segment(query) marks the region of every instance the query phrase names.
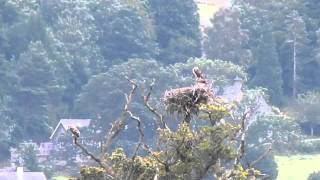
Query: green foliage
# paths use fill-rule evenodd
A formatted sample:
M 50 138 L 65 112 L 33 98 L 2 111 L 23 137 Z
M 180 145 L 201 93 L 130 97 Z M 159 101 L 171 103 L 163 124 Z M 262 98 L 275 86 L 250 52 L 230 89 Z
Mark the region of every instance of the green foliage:
M 306 85 L 301 84 L 307 84 L 305 80 L 309 79 L 310 75 L 306 71 L 310 71 L 306 67 L 310 61 L 310 51 L 308 47 L 309 40 L 307 36 L 306 26 L 304 21 L 303 21 L 302 17 L 298 12 L 294 10 L 287 15 L 287 19 L 285 20 L 287 28 L 284 33 L 288 35 L 281 34 L 285 40 L 280 49 L 281 52 L 285 51 L 284 56 L 281 56 L 282 54 L 279 55 L 283 69 L 283 76 L 286 83 L 285 84 L 287 89 L 283 89 L 292 92 L 287 92 L 288 95 L 296 96 L 296 92 L 302 92 Z M 296 65 L 296 71 L 293 67 L 293 63 L 297 64 Z
M 178 62 L 183 62 L 192 57 L 201 57 L 201 33 L 199 27 L 199 17 L 197 11 L 197 7 L 194 1 L 190 0 L 181 1 L 177 0 L 165 0 L 161 1 L 155 0 L 148 0 L 149 6 L 149 10 L 153 16 L 154 20 L 156 36 L 157 40 L 155 41 L 158 43 L 160 51 L 156 59 L 166 64 L 172 64 Z
M 106 176 L 104 172 L 104 169 L 100 168 L 92 167 L 84 167 L 80 169 L 82 170 L 81 171 L 80 173 L 82 178 L 80 179 L 87 180 L 105 180 L 106 178 Z
M 108 65 L 113 64 L 117 64 L 120 62 L 126 61 L 131 58 L 150 58 L 155 57 L 156 49 L 155 39 L 151 23 L 150 16 L 146 9 L 142 8 L 141 2 L 135 3 L 140 6 L 131 5 L 124 1 L 119 2 L 114 0 L 106 2 L 104 1 L 99 1 L 91 6 L 92 12 L 99 35 L 97 41 L 97 43 L 100 48 L 104 58 L 111 61 L 107 63 Z
M 116 174 L 120 175 L 119 178 L 140 179 L 138 178 L 145 179 L 151 179 L 155 176 L 157 166 L 159 166 L 156 161 L 152 156 L 150 157 L 143 157 L 137 156 L 132 162 L 132 159 L 126 156 L 126 155 L 122 149 L 117 149 L 111 154 L 110 159 L 110 160 L 113 164 L 113 168 Z
M 320 142 L 316 140 L 312 139 L 309 139 L 305 138 L 305 140 L 301 142 L 300 143 L 295 145 L 294 150 L 300 153 L 305 154 L 307 153 L 310 154 L 318 153 L 320 150 Z
M 209 169 L 205 169 L 214 165 L 219 159 L 222 161 L 229 161 L 234 158 L 236 153 L 233 144 L 228 140 L 228 137 L 232 137 L 237 132 L 238 127 L 231 124 L 225 124 L 214 127 L 210 126 L 204 126 L 198 131 L 192 130 L 187 123 L 181 123 L 175 132 L 165 129 L 159 130 L 159 135 L 160 151 L 156 151 L 146 156 L 138 156 L 133 159 L 128 157 L 127 156 L 122 149 L 115 149 L 108 159 L 113 163 L 113 169 L 117 175 L 117 177 L 137 179 L 135 178 L 149 179 L 153 178 L 157 173 L 160 179 L 168 177 L 175 179 L 196 178 L 206 177 Z M 162 163 L 169 160 L 173 161 L 169 168 Z
M 220 104 L 215 104 L 209 105 L 205 104 L 201 104 L 199 108 L 201 113 L 202 111 L 204 115 L 200 114 L 199 117 L 205 119 L 210 119 L 208 120 L 216 122 L 224 117 L 229 116 L 230 114 L 229 110 L 224 105 Z
M 91 117 L 98 120 L 97 125 L 103 129 L 119 115 L 123 105 L 123 96 L 128 90 L 128 82 L 124 77 L 127 76 L 136 80 L 139 85 L 151 83 L 153 79 L 156 79 L 156 83 L 154 96 L 161 97 L 166 87 L 172 86 L 175 78 L 175 74 L 169 72 L 157 62 L 153 60 L 134 59 L 122 64 L 114 66 L 107 71 L 91 78 L 78 97 L 77 102 L 76 111 L 81 115 L 87 117 Z M 137 103 L 132 105 L 140 116 L 143 108 L 142 104 Z M 148 127 L 152 127 L 151 122 L 147 122 Z M 147 114 L 143 112 L 143 116 L 147 116 Z M 141 102 L 141 99 L 137 99 L 138 102 Z M 173 81 L 168 81 L 168 79 L 172 79 Z M 97 116 L 101 116 L 100 120 Z M 137 96 L 138 98 L 141 94 Z
M 317 41 L 316 32 L 319 28 L 320 27 L 319 14 L 319 9 L 315 7 L 319 6 L 319 1 L 313 0 L 306 0 L 304 1 L 300 1 L 300 9 L 299 7 L 300 12 L 304 14 L 304 20 L 306 23 L 308 34 L 309 37 L 312 42 L 313 43 L 315 43 Z
M 315 172 L 311 174 L 310 174 L 308 178 L 308 180 L 319 180 L 320 178 L 320 172 Z
M 234 1 L 235 5 L 227 10 L 219 12 L 216 19 L 213 20 L 213 27 L 208 29 L 208 38 L 213 38 L 218 42 L 216 46 L 230 48 L 229 52 L 237 51 L 239 56 L 238 60 L 245 59 L 250 59 L 240 53 L 241 48 L 251 51 L 253 55 L 253 60 L 248 69 L 250 76 L 254 79 L 258 76 L 257 80 L 253 81 L 253 86 L 267 83 L 261 76 L 268 76 L 269 73 L 259 70 L 260 65 L 259 61 L 265 61 L 259 56 L 271 58 L 271 63 L 263 65 L 270 73 L 274 73 L 272 69 L 279 71 L 276 79 L 279 80 L 273 87 L 264 86 L 272 90 L 270 93 L 272 101 L 278 105 L 277 99 L 281 100 L 282 96 L 293 96 L 293 88 L 299 93 L 308 90 L 317 89 L 319 82 L 318 78 L 319 74 L 319 64 L 317 60 L 318 49 L 317 38 L 317 31 L 320 27 L 316 7 L 319 3 L 312 0 L 308 1 L 302 1 L 298 0 L 290 1 L 279 1 L 273 0 L 266 2 L 257 2 L 246 0 Z M 257 48 L 265 44 L 269 44 L 268 55 L 265 54 Z M 262 37 L 267 30 L 275 43 L 271 43 Z M 293 62 L 295 58 L 296 64 L 296 72 L 293 71 Z M 216 27 L 224 27 L 222 33 Z M 274 59 L 278 59 L 280 63 L 273 63 Z M 236 27 L 229 28 L 231 22 Z M 293 83 L 293 76 L 295 73 L 296 78 Z M 219 44 L 230 44 L 227 47 Z M 229 34 L 224 38 L 224 34 Z M 220 39 L 225 39 L 220 43 Z M 211 44 L 215 44 L 214 40 Z M 230 13 L 235 10 L 235 13 Z M 278 92 L 271 92 L 276 90 Z M 277 94 L 279 92 L 284 94 Z M 229 55 L 229 53 L 223 53 Z
M 145 163 L 146 160 L 149 168 L 151 168 L 152 172 L 148 178 L 153 178 L 156 172 L 160 179 L 166 178 L 181 179 L 197 179 L 207 177 L 207 173 L 211 170 L 207 169 L 212 166 L 213 168 L 212 172 L 217 173 L 216 169 L 214 168 L 217 162 L 223 162 L 223 166 L 229 164 L 231 160 L 237 156 L 237 153 L 235 149 L 235 142 L 230 138 L 235 136 L 240 127 L 229 123 L 223 124 L 219 124 L 215 126 L 203 126 L 198 131 L 192 130 L 187 123 L 181 123 L 175 132 L 171 132 L 170 130 L 164 129 L 159 130 L 159 139 L 161 146 L 161 152 L 154 152 L 149 156 L 142 158 Z M 238 179 L 246 179 L 251 176 L 259 176 L 260 172 L 254 169 L 244 169 L 240 164 L 232 170 L 231 177 Z M 118 160 L 117 167 L 123 170 L 129 168 L 128 163 L 130 166 L 130 159 L 126 158 L 122 150 L 116 150 L 111 157 Z M 170 160 L 178 158 L 170 167 L 163 167 L 162 161 Z M 143 175 L 147 174 L 145 169 Z M 127 174 L 124 170 L 123 174 Z
M 289 155 L 281 156 L 276 156 L 276 160 L 278 165 L 279 173 L 278 178 L 276 178 L 280 180 L 293 179 L 308 179 L 308 176 L 314 172 L 316 172 L 320 171 L 320 167 L 317 165 L 319 161 L 320 157 L 319 154 L 312 154 L 308 155 L 300 154 L 296 154 L 298 155 L 293 155 L 287 156 Z
M 59 94 L 60 88 L 57 82 L 52 64 L 54 64 L 52 60 L 48 58 L 48 55 L 41 42 L 35 42 L 30 44 L 28 51 L 22 54 L 19 59 L 19 63 L 16 69 L 16 73 L 19 77 L 18 82 L 18 88 L 14 91 L 10 93 L 13 97 L 15 112 L 12 116 L 19 124 L 14 131 L 20 131 L 19 133 L 23 134 L 23 139 L 33 138 L 34 139 L 47 139 L 43 134 L 49 135 L 49 123 L 50 105 L 53 105 L 56 98 L 59 98 Z
M 213 174 L 218 178 L 226 178 L 231 176 L 237 179 L 245 179 L 259 176 L 260 172 L 252 168 L 244 169 L 240 163 L 231 165 L 237 158 L 242 156 L 237 150 L 238 144 L 234 137 L 239 136 L 239 131 L 244 128 L 235 123 L 224 122 L 223 119 L 230 115 L 229 110 L 227 110 L 227 106 L 215 101 L 213 98 L 211 104 L 201 104 L 199 110 L 210 116 L 202 119 L 214 120 L 209 117 L 214 117 L 215 123 L 207 123 L 194 128 L 183 119 L 178 123 L 178 127 L 174 130 L 168 127 L 162 128 L 158 128 L 156 139 L 156 151 L 151 148 L 142 141 L 139 141 L 138 147 L 144 147 L 145 154 L 137 149 L 130 158 L 121 147 L 112 151 L 111 155 L 106 154 L 102 161 L 108 164 L 107 173 L 102 173 L 101 171 L 90 173 L 88 169 L 82 171 L 82 175 L 85 171 L 95 177 L 94 174 L 106 176 L 108 174 L 123 179 L 150 179 L 154 178 L 165 179 L 200 179 L 208 177 Z M 139 129 L 139 137 L 145 137 L 143 130 Z M 198 113 L 190 112 L 195 116 L 195 120 L 199 118 Z
M 270 152 L 265 158 L 253 165 L 253 168 L 257 169 L 263 174 L 264 174 L 268 175 L 269 179 L 277 179 L 278 173 L 278 166 L 275 160 L 274 154 L 275 155 L 276 153 L 274 152 Z M 269 145 L 265 145 L 257 146 L 251 144 L 246 147 L 247 151 L 244 157 L 245 161 L 250 162 L 252 162 L 259 158 L 259 157 L 267 151 L 269 147 L 266 147 Z M 252 134 L 249 135 L 252 136 Z
M 114 0 L 108 1 L 96 1 L 86 0 L 82 1 L 64 0 L 40 1 L 32 0 L 26 1 L 0 0 L 0 79 L 3 84 L 0 88 L 1 104 L 1 118 L 6 120 L 1 122 L 1 126 L 7 129 L 1 131 L 1 136 L 13 143 L 18 143 L 24 139 L 40 141 L 47 139 L 50 130 L 56 123 L 59 118 L 65 117 L 76 116 L 96 118 L 100 113 L 103 120 L 99 120 L 105 127 L 108 123 L 101 122 L 110 116 L 109 121 L 118 114 L 116 108 L 121 106 L 120 98 L 127 88 L 123 75 L 135 78 L 150 83 L 154 77 L 158 85 L 154 94 L 156 98 L 161 98 L 166 87 L 168 89 L 192 82 L 191 78 L 180 80 L 180 76 L 185 76 L 185 71 L 196 64 L 203 63 L 202 67 L 208 66 L 208 70 L 218 66 L 217 70 L 210 74 L 210 78 L 215 78 L 218 84 L 223 81 L 228 81 L 238 75 L 242 77 L 245 76 L 242 69 L 232 64 L 215 61 L 200 59 L 189 60 L 188 65 L 178 64 L 172 68 L 164 66 L 156 61 L 171 63 L 185 61 L 190 57 L 197 57 L 201 55 L 200 48 L 201 36 L 196 4 L 190 0 L 182 2 L 178 1 L 170 2 Z M 127 65 L 126 61 L 133 58 L 156 59 L 150 65 L 142 60 L 131 60 Z M 96 93 L 95 100 L 87 98 L 91 107 L 87 106 L 83 96 L 93 97 Z M 107 91 L 113 90 L 107 98 L 103 99 Z M 113 105 L 105 105 L 105 102 L 113 102 Z M 147 127 L 153 127 L 152 123 L 147 123 Z M 138 105 L 133 106 L 137 109 L 142 107 Z M 141 73 L 136 74 L 136 67 Z M 110 67 L 114 64 L 118 64 L 119 66 Z M 223 74 L 231 68 L 230 72 Z M 105 86 L 110 81 L 109 87 Z M 173 79 L 169 83 L 168 79 Z
M 318 125 L 320 121 L 319 116 L 320 118 L 319 110 L 318 110 L 320 106 L 320 93 L 316 91 L 312 92 L 306 92 L 308 93 L 298 95 L 297 99 L 292 103 L 291 104 L 288 108 L 289 113 L 304 127 L 310 130 L 311 131 L 307 132 L 313 135 L 313 128 Z
M 86 117 L 90 117 L 97 120 L 98 127 L 101 126 L 103 130 L 105 126 L 118 117 L 123 105 L 123 96 L 128 90 L 128 82 L 124 77 L 126 76 L 135 80 L 142 87 L 147 88 L 146 85 L 151 84 L 154 78 L 155 84 L 152 94 L 151 103 L 159 109 L 164 109 L 163 105 L 158 102 L 157 100 L 163 97 L 165 90 L 179 87 L 193 83 L 195 79 L 192 79 L 190 69 L 196 66 L 202 69 L 208 79 L 212 79 L 216 83 L 213 85 L 217 88 L 230 84 L 232 80 L 237 76 L 246 79 L 246 74 L 241 67 L 235 65 L 229 62 L 219 60 L 199 59 L 195 59 L 190 59 L 185 63 L 178 63 L 169 67 L 163 66 L 155 60 L 133 59 L 125 63 L 114 66 L 104 73 L 102 73 L 92 77 L 84 87 L 77 99 L 76 106 L 76 112 L 80 115 Z M 145 125 L 150 128 L 154 128 L 154 124 L 151 115 L 145 112 L 140 97 L 136 103 L 132 104 L 132 108 L 136 111 L 137 114 L 143 117 L 149 117 Z M 154 133 L 146 131 L 147 134 L 151 136 Z M 130 133 L 132 128 L 128 128 L 128 133 Z M 137 97 L 142 96 L 139 91 Z M 100 119 L 96 118 L 100 115 Z
M 10 153 L 9 148 L 10 150 L 10 143 L 9 145 L 8 140 L 2 139 L 0 141 L 0 161 L 4 161 L 8 159 L 9 159 L 10 155 Z M 2 126 L 0 127 L 4 127 L 6 126 Z
M 240 9 L 234 8 L 220 10 L 216 13 L 211 21 L 212 27 L 207 28 L 205 32 L 206 33 L 206 37 L 204 41 L 204 51 L 207 57 L 211 59 L 218 59 L 230 61 L 235 64 L 243 66 L 247 68 L 252 67 L 253 63 L 253 59 L 251 50 L 247 48 L 248 38 L 249 38 L 245 30 L 241 29 L 240 14 Z
M 298 146 L 302 145 L 301 138 L 301 130 L 299 124 L 292 118 L 285 114 L 275 107 L 265 107 L 263 98 L 266 98 L 265 93 L 263 89 L 246 90 L 242 100 L 236 108 L 236 112 L 240 110 L 249 108 L 253 110 L 254 115 L 248 119 L 252 120 L 248 122 L 249 126 L 246 135 L 246 151 L 243 162 L 249 164 L 259 158 L 263 154 L 267 152 L 264 158 L 253 165 L 252 167 L 259 170 L 261 173 L 269 175 L 271 179 L 276 179 L 278 173 L 277 164 L 275 161 L 275 154 L 288 153 L 296 153 L 298 150 Z M 269 152 L 271 147 L 273 151 Z
M 249 127 L 246 140 L 248 144 L 246 146 L 247 152 L 244 159 L 249 162 L 252 162 L 256 159 L 260 157 L 263 153 L 267 152 L 270 147 L 272 147 L 272 152 L 263 159 L 254 165 L 253 167 L 260 170 L 262 173 L 267 174 L 273 179 L 276 179 L 278 173 L 277 166 L 274 158 L 274 154 L 279 153 L 294 153 L 298 150 L 297 146 L 301 145 L 300 140 L 301 133 L 299 125 L 294 121 L 290 118 L 282 114 L 276 113 L 272 115 L 258 117 L 258 119 Z
M 177 63 L 172 67 L 174 67 L 173 71 L 177 73 L 178 77 L 183 77 L 183 81 L 190 84 L 194 81 L 192 77 L 188 74 L 187 73 L 191 71 L 189 70 L 196 66 L 200 68 L 206 74 L 206 78 L 213 81 L 214 82 L 214 86 L 221 87 L 228 85 L 233 81 L 235 77 L 237 77 L 242 78 L 245 82 L 247 79 L 247 74 L 244 69 L 243 67 L 234 64 L 234 63 L 226 61 L 220 60 L 216 60 L 201 58 L 192 58 L 183 63 Z
M 10 142 L 11 136 L 10 132 L 9 127 L 12 127 L 13 123 L 12 119 L 10 117 L 11 111 L 9 107 L 10 97 L 6 96 L 3 96 L 1 92 L 0 93 L 0 116 L 1 120 L 0 123 L 0 127 L 2 128 L 0 131 L 0 162 L 5 160 L 9 158 L 10 156 L 10 150 L 9 152 L 10 146 Z
M 34 146 L 32 145 L 28 145 L 24 147 L 23 146 L 22 153 L 22 157 L 24 165 L 27 169 L 31 171 L 36 172 L 40 171 L 40 169 L 38 161 L 36 154 L 36 150 Z
M 8 129 L 14 125 L 14 121 L 11 116 L 13 112 L 14 113 L 10 106 L 13 100 L 11 96 L 9 94 L 14 88 L 15 87 L 17 82 L 17 78 L 14 74 L 9 71 L 9 68 L 12 68 L 12 64 L 6 61 L 3 56 L 0 55 L 0 79 L 1 83 L 0 92 L 0 119 L 1 117 L 0 126 L 2 128 L 0 131 L 0 149 L 1 153 L 0 157 L 0 161 L 5 159 L 9 157 L 10 156 L 9 152 L 9 148 L 11 136 L 10 130 Z
M 282 94 L 282 83 L 283 85 L 282 76 L 282 70 L 276 53 L 275 44 L 274 40 L 270 31 L 269 31 L 267 25 L 265 30 L 262 35 L 261 39 L 258 46 L 254 52 L 254 56 L 257 60 L 257 64 L 255 66 L 255 74 L 251 81 L 251 85 L 261 86 L 267 88 L 269 92 L 271 99 L 269 100 L 279 106 L 282 102 L 281 100 Z
M 299 93 L 319 88 L 320 82 L 319 77 L 320 60 L 320 40 L 319 2 L 315 0 L 271 1 L 259 1 L 243 0 L 235 1 L 236 6 L 220 11 L 211 22 L 213 26 L 206 31 L 208 36 L 204 43 L 204 50 L 207 57 L 218 60 L 191 58 L 201 56 L 201 34 L 199 28 L 199 19 L 195 2 L 191 0 L 182 1 L 176 0 L 148 0 L 142 1 L 120 0 L 84 0 L 80 1 L 68 0 L 53 0 L 47 1 L 27 0 L 23 1 L 9 0 L 0 0 L 0 127 L 0 159 L 8 158 L 10 146 L 27 139 L 38 141 L 46 140 L 51 129 L 61 117 L 90 117 L 96 121 L 98 129 L 104 129 L 119 113 L 122 107 L 123 95 L 128 89 L 124 76 L 137 80 L 139 85 L 148 84 L 156 80 L 150 103 L 160 110 L 164 108 L 158 99 L 162 98 L 165 90 L 190 85 L 193 81 L 190 70 L 196 65 L 205 72 L 206 78 L 214 81 L 214 87 L 216 91 L 228 84 L 237 76 L 249 81 L 252 86 L 260 86 L 266 88 L 272 102 L 281 106 L 283 96 L 291 96 L 293 85 L 293 40 L 296 44 L 297 78 L 296 86 Z M 282 140 L 278 147 L 282 149 L 289 141 L 288 137 L 296 139 L 299 132 L 297 124 L 277 113 L 276 115 L 258 118 L 259 125 L 254 124 L 260 131 L 251 133 L 261 135 L 263 141 L 270 142 L 270 135 Z M 289 108 L 295 118 L 304 129 L 317 126 L 319 120 L 317 111 L 319 102 L 317 93 L 308 93 L 300 96 Z M 206 149 L 212 148 L 211 138 L 222 138 L 217 136 L 209 137 L 211 133 L 230 134 L 222 129 L 201 128 L 194 132 L 182 125 L 179 132 L 170 132 L 171 143 L 183 143 L 181 136 L 193 134 L 191 141 L 197 141 L 200 135 L 206 136 L 202 142 L 195 142 L 194 146 L 198 147 L 206 155 Z M 227 107 L 217 105 L 202 105 L 199 119 L 213 119 L 216 125 L 222 117 L 228 116 Z M 142 125 L 147 128 L 146 137 L 155 137 L 154 126 L 151 114 L 144 112 L 139 93 L 131 107 L 141 117 L 148 120 Z M 151 161 L 157 165 L 154 155 L 146 159 L 140 155 L 133 164 L 138 168 L 137 172 L 149 172 L 142 176 L 149 177 L 154 171 L 147 171 L 145 162 Z M 197 165 L 184 162 L 179 162 L 172 168 L 182 174 Z M 125 138 L 132 142 L 136 140 L 137 134 L 132 127 L 133 123 L 129 121 L 126 133 L 130 133 L 129 139 L 124 132 Z M 302 143 L 298 148 L 316 151 L 318 144 Z M 189 151 L 183 144 L 182 149 L 187 159 L 200 152 Z M 228 156 L 235 153 L 227 146 L 223 148 Z M 196 127 L 203 124 L 208 125 L 210 121 L 196 121 Z M 250 173 L 239 168 L 239 176 Z M 268 162 L 273 172 L 272 159 L 268 157 Z M 163 152 L 158 151 L 159 158 L 165 158 Z M 253 138 L 251 142 L 258 143 L 258 139 Z M 160 166 L 161 172 L 165 172 L 164 167 Z M 251 152 L 259 152 L 266 147 Z M 170 68 L 162 64 L 171 64 Z M 243 70 L 248 70 L 249 77 Z M 178 123 L 171 120 L 172 125 Z M 126 155 L 125 159 L 130 160 Z
M 291 118 L 281 113 L 274 112 L 274 114 L 268 115 L 263 115 L 258 118 L 250 127 L 248 131 L 248 136 L 247 140 L 249 144 L 265 144 L 267 145 L 273 142 L 274 146 L 274 150 L 280 153 L 284 153 L 287 150 L 293 149 L 295 144 L 299 143 L 301 132 L 299 125 Z

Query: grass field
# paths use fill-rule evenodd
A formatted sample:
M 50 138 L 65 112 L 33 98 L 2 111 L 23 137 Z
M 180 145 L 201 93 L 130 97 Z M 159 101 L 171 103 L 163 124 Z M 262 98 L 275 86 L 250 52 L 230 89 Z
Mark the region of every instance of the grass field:
M 320 154 L 317 154 L 313 155 L 305 155 L 285 156 L 276 156 L 275 158 L 278 165 L 278 176 L 277 180 L 307 180 L 308 176 L 312 173 L 316 171 L 320 171 Z
M 54 177 L 51 179 L 56 180 L 69 180 L 69 178 L 68 177 L 58 176 L 59 177 Z

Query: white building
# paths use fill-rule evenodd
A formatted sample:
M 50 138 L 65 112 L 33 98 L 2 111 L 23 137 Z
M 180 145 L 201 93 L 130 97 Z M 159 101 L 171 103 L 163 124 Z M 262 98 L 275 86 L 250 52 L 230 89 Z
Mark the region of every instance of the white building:
M 231 85 L 224 87 L 223 92 L 219 97 L 223 99 L 225 102 L 230 103 L 240 103 L 243 99 L 246 93 L 248 93 L 249 92 L 244 92 L 242 79 L 238 77 L 236 77 Z M 271 106 L 267 103 L 267 101 L 263 95 L 259 92 L 253 89 L 251 93 L 255 97 L 251 97 L 254 101 L 253 103 L 258 107 L 255 107 L 254 112 L 252 112 L 249 124 L 248 125 L 255 121 L 256 120 L 258 116 L 264 115 L 268 115 L 273 114 L 273 110 Z M 251 91 L 251 90 L 247 90 L 247 91 Z
M 0 171 L 0 180 L 47 180 L 47 179 L 43 172 L 25 172 L 23 168 L 24 167 L 17 167 L 16 171 L 3 171 L 5 172 Z

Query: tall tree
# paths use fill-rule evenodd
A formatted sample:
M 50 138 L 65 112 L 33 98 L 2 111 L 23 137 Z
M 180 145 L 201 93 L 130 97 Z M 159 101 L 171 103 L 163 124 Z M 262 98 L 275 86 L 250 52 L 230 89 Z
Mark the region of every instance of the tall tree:
M 301 81 L 299 76 L 301 76 L 303 69 L 304 66 L 308 60 L 304 53 L 305 51 L 306 46 L 308 42 L 306 29 L 305 28 L 305 24 L 301 16 L 299 16 L 298 11 L 292 11 L 288 16 L 286 21 L 287 27 L 288 36 L 286 41 L 285 42 L 285 43 L 289 43 L 292 51 L 291 60 L 289 64 L 291 64 L 292 69 L 291 73 L 292 87 L 291 86 L 292 92 L 291 96 L 296 96 L 298 90 L 298 86 Z
M 4 52 L 7 59 L 18 59 L 21 53 L 25 51 L 28 47 L 28 44 L 32 41 L 38 41 L 40 40 L 44 42 L 46 37 L 45 30 L 45 23 L 42 18 L 38 10 L 39 6 L 39 2 L 35 1 L 5 1 L 0 3 L 0 22 L 3 21 L 4 26 L 0 28 L 0 40 L 1 38 L 1 34 L 4 34 L 3 42 L 0 42 L 0 46 Z
M 71 1 L 63 1 L 59 8 L 56 19 L 52 23 L 52 28 L 47 32 L 50 40 L 50 45 L 48 49 L 52 58 L 56 60 L 55 64 L 60 68 L 56 69 L 59 73 L 57 74 L 60 82 L 65 88 L 64 90 L 63 101 L 68 107 L 67 111 L 71 112 L 73 107 L 74 100 L 83 85 L 87 83 L 89 76 L 97 73 L 104 69 L 103 64 L 103 59 L 98 46 L 94 43 L 97 39 L 96 30 L 93 17 L 90 13 L 89 7 L 83 1 Z M 61 0 L 57 0 L 58 3 Z
M 178 0 L 165 0 L 161 1 L 157 0 L 149 0 L 150 11 L 153 15 L 157 38 L 157 42 L 159 45 L 160 52 L 157 58 L 162 62 L 167 64 L 171 64 L 177 62 L 182 62 L 186 60 L 191 57 L 201 57 L 201 33 L 199 27 L 199 16 L 197 12 L 197 6 L 193 0 L 186 0 L 182 1 Z
M 268 27 L 268 25 L 266 25 L 262 28 L 266 28 L 265 29 L 262 35 L 261 33 L 261 38 L 258 46 L 254 51 L 254 56 L 257 62 L 255 66 L 255 71 L 251 81 L 252 85 L 265 87 L 269 90 L 269 94 L 271 97 L 271 101 L 277 105 L 281 104 L 282 92 L 282 83 L 283 85 L 282 76 L 282 70 L 278 58 L 275 43 L 273 38 L 272 33 Z
M 301 15 L 302 14 L 306 24 L 306 28 L 308 32 L 309 39 L 311 40 L 311 44 L 315 45 L 314 44 L 316 43 L 317 39 L 316 31 L 320 28 L 320 11 L 318 7 L 320 6 L 320 2 L 316 0 L 299 0 L 299 5 L 300 5 L 298 9 Z
M 317 42 L 315 47 L 313 50 L 314 57 L 313 61 L 309 62 L 305 67 L 305 74 L 310 75 L 304 77 L 303 81 L 306 81 L 312 88 L 309 89 L 313 89 L 317 90 L 320 86 L 320 81 L 319 76 L 320 78 L 320 73 L 319 68 L 320 70 L 320 25 L 319 28 L 316 32 L 317 36 Z
M 105 1 L 101 0 L 90 5 L 99 36 L 96 42 L 98 44 L 105 59 L 108 60 L 107 65 L 118 64 L 132 58 L 150 58 L 155 57 L 156 49 L 155 39 L 153 31 L 151 21 L 145 19 L 150 19 L 149 14 L 141 6 L 135 5 L 144 2 L 134 1 L 137 3 L 128 4 L 129 1 L 115 1 L 117 0 Z
M 13 73 L 12 70 L 14 67 L 11 62 L 7 61 L 4 57 L 5 56 L 0 54 L 0 79 L 1 83 L 0 90 L 0 120 L 1 118 L 0 125 L 1 129 L 0 130 L 0 161 L 6 160 L 10 157 L 10 153 L 9 149 L 11 142 L 10 143 L 11 137 L 11 130 L 14 125 L 14 122 L 11 116 L 14 112 L 14 109 L 9 106 L 12 102 L 12 98 L 9 94 L 16 86 L 16 78 Z
M 20 56 L 16 69 L 16 73 L 19 79 L 19 85 L 15 91 L 11 92 L 14 101 L 13 106 L 15 110 L 13 117 L 17 124 L 13 133 L 15 138 L 23 138 L 19 140 L 31 139 L 36 140 L 43 140 L 48 138 L 50 128 L 49 124 L 51 111 L 50 106 L 55 100 L 59 99 L 60 88 L 57 83 L 56 77 L 54 71 L 53 60 L 49 59 L 46 50 L 40 41 L 30 43 L 27 51 Z
M 240 16 L 240 12 L 238 8 L 231 8 L 229 9 L 223 9 L 216 13 L 211 21 L 212 27 L 207 28 L 204 43 L 203 49 L 206 56 L 211 59 L 215 59 L 228 60 L 236 64 L 248 67 L 252 66 L 253 62 L 252 54 L 250 50 L 247 45 L 249 39 L 247 32 L 241 28 Z
M 315 51 L 316 53 L 316 60 L 320 65 L 320 28 L 319 28 L 316 33 L 317 33 L 317 47 Z
M 39 162 L 36 153 L 37 153 L 36 148 L 34 145 L 25 145 L 27 146 L 23 147 L 22 152 L 23 165 L 30 171 L 35 171 L 33 172 L 40 171 L 41 169 L 39 166 Z

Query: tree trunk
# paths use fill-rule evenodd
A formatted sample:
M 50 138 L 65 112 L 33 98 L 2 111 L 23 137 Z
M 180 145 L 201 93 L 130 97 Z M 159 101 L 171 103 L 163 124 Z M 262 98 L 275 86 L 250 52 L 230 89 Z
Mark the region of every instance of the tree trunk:
M 296 37 L 294 37 L 293 44 L 293 90 L 292 88 L 293 92 L 292 93 L 293 97 L 296 97 L 296 83 L 297 79 L 296 64 L 297 66 L 296 57 Z
M 310 130 L 311 136 L 314 136 L 314 129 L 312 125 L 310 125 Z

